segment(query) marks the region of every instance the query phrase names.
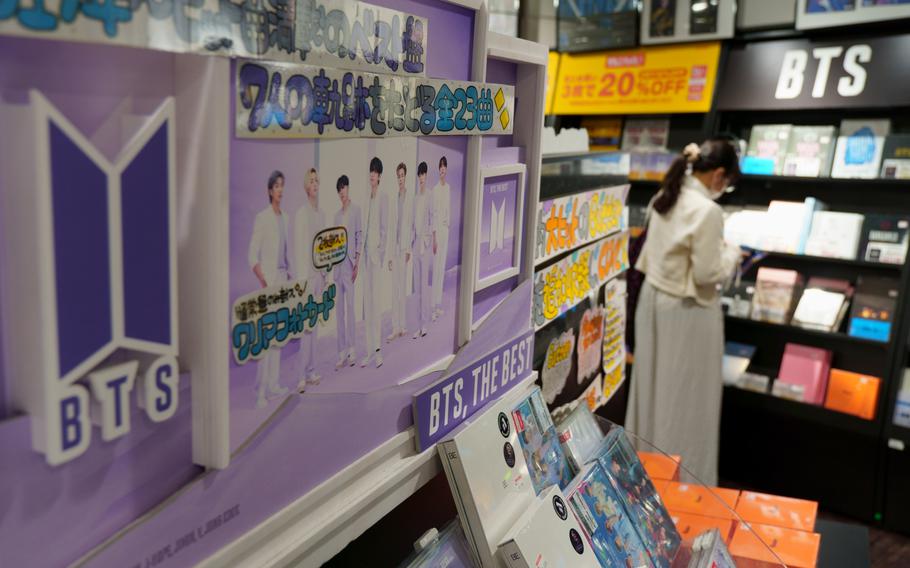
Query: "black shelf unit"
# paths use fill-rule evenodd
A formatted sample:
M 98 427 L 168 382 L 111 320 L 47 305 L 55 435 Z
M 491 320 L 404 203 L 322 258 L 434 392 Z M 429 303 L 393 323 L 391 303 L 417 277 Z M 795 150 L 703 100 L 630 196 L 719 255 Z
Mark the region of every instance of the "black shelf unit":
M 817 499 L 825 509 L 869 522 L 888 521 L 890 508 L 884 501 L 894 498 L 894 468 L 900 465 L 888 456 L 885 438 L 907 353 L 906 299 L 908 295 L 908 266 L 852 260 L 770 252 L 745 277 L 753 280 L 760 265 L 797 270 L 807 278 L 813 276 L 856 280 L 858 275 L 891 276 L 900 279 L 900 295 L 889 342 L 883 343 L 848 336 L 843 329 L 829 333 L 730 317 L 725 318 L 727 339 L 757 346 L 750 370 L 776 378 L 785 344 L 793 342 L 832 350 L 832 367 L 877 376 L 882 380 L 875 418 L 871 421 L 831 411 L 824 408 L 733 388 L 725 388 L 721 430 L 720 471 L 721 478 L 775 493 Z M 800 201 L 811 196 L 823 201 L 829 210 L 863 213 L 910 213 L 910 180 L 854 179 L 743 175 L 733 192 L 722 198 L 721 205 L 766 206 L 772 200 Z M 715 131 L 748 139 L 748 131 L 754 124 L 839 124 L 843 118 L 883 116 L 893 117 L 893 110 L 862 109 L 855 112 L 832 109 L 805 111 L 730 111 L 717 113 Z M 910 123 L 909 112 L 892 122 L 898 132 Z M 642 195 L 657 187 L 642 184 L 638 191 Z M 910 502 L 910 490 L 905 490 L 904 510 Z M 903 513 L 910 531 L 910 515 Z M 910 429 L 905 442 L 910 450 Z M 905 465 L 910 473 L 910 458 Z

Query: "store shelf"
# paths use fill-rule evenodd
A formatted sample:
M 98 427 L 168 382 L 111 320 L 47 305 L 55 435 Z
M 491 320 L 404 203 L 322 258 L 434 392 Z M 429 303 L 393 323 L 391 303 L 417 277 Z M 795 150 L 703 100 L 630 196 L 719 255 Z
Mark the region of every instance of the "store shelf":
M 739 184 L 757 183 L 774 184 L 797 184 L 835 186 L 854 187 L 859 186 L 870 187 L 868 186 L 903 188 L 910 187 L 910 180 L 900 179 L 887 179 L 875 178 L 871 179 L 851 178 L 809 177 L 766 175 L 756 175 L 746 174 L 741 176 Z
M 798 337 L 809 337 L 828 340 L 884 350 L 888 349 L 889 343 L 870 340 L 850 336 L 844 333 L 836 332 L 826 332 L 807 329 L 787 324 L 779 324 L 728 315 L 725 315 L 725 319 L 728 324 L 750 326 L 758 328 L 766 328 L 771 331 L 781 332 Z
M 747 390 L 732 386 L 724 386 L 724 408 L 732 411 L 736 408 L 746 406 L 754 410 L 758 410 L 769 415 L 780 415 L 828 427 L 874 437 L 878 435 L 880 426 L 876 420 L 867 420 L 854 416 L 830 410 L 823 407 L 776 397 L 771 395 Z
M 778 252 L 770 251 L 761 251 L 770 259 L 782 259 L 815 263 L 830 265 L 838 265 L 856 268 L 871 269 L 895 272 L 899 272 L 903 269 L 903 265 L 874 262 L 852 259 L 847 259 Z

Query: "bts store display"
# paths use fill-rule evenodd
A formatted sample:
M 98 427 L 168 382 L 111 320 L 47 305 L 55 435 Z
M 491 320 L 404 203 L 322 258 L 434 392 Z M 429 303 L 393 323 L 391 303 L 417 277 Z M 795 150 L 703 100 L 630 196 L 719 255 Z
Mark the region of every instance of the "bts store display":
M 11 135 L 0 139 L 0 363 L 0 482 L 15 490 L 3 499 L 0 539 L 4 565 L 191 566 L 204 561 L 258 563 L 263 559 L 322 564 L 365 529 L 332 499 L 349 499 L 364 518 L 378 519 L 405 497 L 385 498 L 391 468 L 424 484 L 436 452 L 418 453 L 411 411 L 418 393 L 427 393 L 427 411 L 416 422 L 453 428 L 487 403 L 532 374 L 533 342 L 530 314 L 542 103 L 547 56 L 545 47 L 487 32 L 487 14 L 458 2 L 322 0 L 285 3 L 204 2 L 193 8 L 167 0 L 129 5 L 41 5 L 0 8 L 0 122 Z M 247 541 L 269 542 L 288 510 L 334 536 L 302 539 L 285 549 L 247 547 Z M 459 405 L 441 408 L 451 395 L 454 382 Z M 371 479 L 365 495 L 352 480 Z M 45 547 L 48 534 L 66 535 Z

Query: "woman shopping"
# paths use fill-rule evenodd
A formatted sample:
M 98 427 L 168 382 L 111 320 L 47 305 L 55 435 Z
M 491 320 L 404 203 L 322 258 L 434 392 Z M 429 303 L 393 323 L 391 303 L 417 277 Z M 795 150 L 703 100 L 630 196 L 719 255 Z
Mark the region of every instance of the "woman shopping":
M 738 157 L 733 145 L 724 139 L 711 139 L 701 145 L 689 144 L 667 171 L 660 190 L 649 206 L 646 239 L 635 267 L 646 276 L 639 294 L 635 318 L 635 356 L 626 423 L 627 429 L 668 453 L 682 455 L 684 465 L 705 484 L 716 485 L 722 385 L 723 318 L 719 302 L 719 287 L 733 272 L 741 258 L 741 249 L 723 241 L 723 211 L 715 202 L 739 177 Z

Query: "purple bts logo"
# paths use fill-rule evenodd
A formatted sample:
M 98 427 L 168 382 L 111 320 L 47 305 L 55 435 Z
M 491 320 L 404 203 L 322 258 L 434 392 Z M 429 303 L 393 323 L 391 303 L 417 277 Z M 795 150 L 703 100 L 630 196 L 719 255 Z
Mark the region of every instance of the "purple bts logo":
M 4 197 L 4 221 L 18 224 L 23 233 L 35 236 L 22 246 L 30 250 L 33 266 L 11 264 L 22 271 L 8 291 L 4 312 L 16 318 L 17 302 L 9 300 L 17 288 L 34 287 L 28 297 L 38 301 L 28 306 L 34 322 L 21 330 L 21 348 L 13 348 L 13 399 L 33 416 L 33 444 L 53 466 L 82 455 L 91 443 L 92 423 L 100 423 L 102 440 L 110 441 L 130 432 L 131 394 L 135 387 L 138 403 L 152 421 L 159 422 L 174 416 L 178 404 L 177 325 L 177 280 L 175 212 L 174 104 L 169 98 L 149 117 L 125 116 L 111 131 L 123 131 L 128 125 L 138 125 L 136 133 L 122 144 L 107 138 L 88 139 L 37 91 L 31 91 L 29 106 L 20 115 L 29 122 L 35 140 L 22 144 L 20 167 L 34 173 L 28 199 Z M 14 179 L 5 191 L 18 195 L 23 179 Z M 14 216 L 8 206 L 16 200 L 25 210 Z M 96 409 L 90 409 L 90 395 L 97 401 Z

